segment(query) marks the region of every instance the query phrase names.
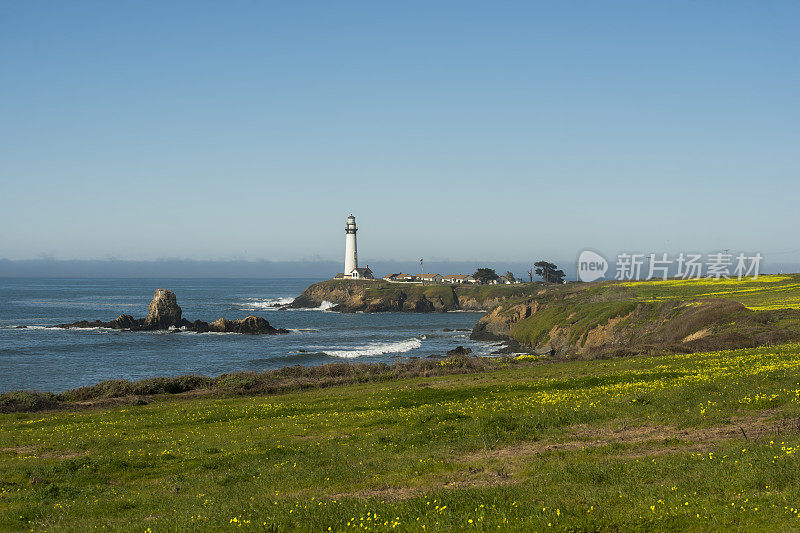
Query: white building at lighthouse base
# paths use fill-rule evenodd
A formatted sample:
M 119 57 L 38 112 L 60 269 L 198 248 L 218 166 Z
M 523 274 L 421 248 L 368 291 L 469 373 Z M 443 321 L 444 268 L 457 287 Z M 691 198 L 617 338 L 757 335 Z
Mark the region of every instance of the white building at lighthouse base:
M 375 279 L 372 270 L 367 266 L 363 268 L 354 268 L 351 272 L 342 274 L 344 278 L 353 279 L 367 279 L 371 280 Z

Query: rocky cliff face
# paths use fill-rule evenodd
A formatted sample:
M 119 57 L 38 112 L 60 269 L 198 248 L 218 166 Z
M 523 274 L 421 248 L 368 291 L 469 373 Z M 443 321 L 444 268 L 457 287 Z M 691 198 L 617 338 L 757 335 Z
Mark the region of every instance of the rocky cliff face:
M 315 283 L 305 289 L 301 295 L 294 299 L 292 303 L 287 306 L 290 308 L 313 308 L 320 307 L 324 301 L 330 302 L 337 305 L 348 303 L 359 304 L 364 301 L 364 296 L 367 287 L 365 283 L 361 283 L 344 280 L 343 281 Z
M 455 291 L 455 295 L 458 305 L 458 309 L 464 311 L 486 311 L 487 309 L 491 309 L 505 302 L 508 298 L 498 297 L 479 298 L 468 294 L 459 294 L 459 291 Z
M 479 319 L 474 327 L 470 337 L 474 340 L 506 340 L 512 337 L 511 330 L 514 324 L 530 316 L 540 307 L 535 300 L 531 300 L 522 304 L 513 305 L 508 307 L 498 306 Z
M 410 284 L 406 285 L 377 282 L 345 280 L 331 280 L 311 285 L 287 307 L 294 308 L 317 308 L 327 301 L 336 305 L 331 310 L 342 312 L 443 312 L 460 310 L 467 311 L 483 311 L 505 301 L 516 294 L 510 292 L 506 295 L 482 296 L 478 287 L 471 286 L 427 285 Z
M 56 326 L 63 328 L 82 328 L 101 327 L 113 329 L 136 331 L 143 330 L 168 330 L 174 328 L 174 331 L 191 331 L 201 333 L 212 331 L 251 334 L 270 334 L 289 333 L 287 329 L 277 329 L 273 327 L 263 317 L 249 316 L 243 319 L 231 320 L 221 318 L 210 324 L 200 320 L 190 322 L 182 317 L 182 311 L 173 292 L 165 289 L 157 289 L 149 306 L 147 318 L 136 319 L 129 315 L 121 315 L 111 322 L 93 321 L 82 321 Z

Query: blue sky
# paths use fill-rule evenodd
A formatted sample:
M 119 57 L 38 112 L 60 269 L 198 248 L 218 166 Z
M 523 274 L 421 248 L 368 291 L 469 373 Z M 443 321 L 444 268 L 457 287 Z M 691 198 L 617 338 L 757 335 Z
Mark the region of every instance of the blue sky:
M 344 250 L 344 219 L 351 211 L 358 217 L 361 261 L 427 259 L 445 261 L 571 259 L 586 247 L 606 252 L 761 251 L 768 261 L 799 261 L 796 200 L 800 197 L 800 8 L 799 2 L 116 2 L 27 2 L 0 2 L 0 258 L 127 259 L 186 258 L 195 259 L 340 260 Z

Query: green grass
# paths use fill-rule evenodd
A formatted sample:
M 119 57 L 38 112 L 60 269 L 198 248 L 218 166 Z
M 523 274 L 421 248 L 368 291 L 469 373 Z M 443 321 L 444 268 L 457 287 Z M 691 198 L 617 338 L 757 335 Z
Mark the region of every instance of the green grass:
M 763 275 L 756 279 L 745 278 L 741 280 L 733 279 L 667 280 L 621 283 L 620 285 L 632 291 L 635 298 L 644 301 L 658 301 L 672 299 L 725 298 L 735 300 L 752 309 L 763 310 L 790 308 L 800 309 L 800 274 L 790 274 L 788 275 Z
M 788 530 L 800 528 L 800 438 L 797 421 L 800 411 L 800 344 L 777 347 L 675 356 L 534 364 L 513 363 L 492 372 L 360 384 L 266 396 L 180 399 L 171 396 L 147 405 L 0 415 L 0 530 L 84 531 L 96 528 L 127 531 L 248 530 L 266 531 L 385 530 L 587 530 Z

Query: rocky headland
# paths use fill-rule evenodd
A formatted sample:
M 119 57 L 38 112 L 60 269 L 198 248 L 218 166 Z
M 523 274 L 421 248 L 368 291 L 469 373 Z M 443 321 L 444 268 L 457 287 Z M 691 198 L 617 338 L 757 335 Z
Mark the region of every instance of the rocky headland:
M 146 317 L 137 319 L 130 315 L 122 314 L 112 321 L 104 322 L 99 320 L 91 321 L 86 320 L 55 326 L 61 328 L 93 328 L 100 327 L 128 331 L 155 331 L 162 330 L 189 331 L 201 333 L 209 332 L 254 334 L 278 334 L 289 333 L 289 330 L 275 328 L 262 317 L 254 316 L 249 316 L 242 319 L 230 320 L 222 318 L 210 323 L 200 320 L 190 321 L 182 317 L 182 310 L 177 301 L 176 295 L 172 291 L 165 289 L 157 289 L 150 303 Z
M 532 285 L 455 285 L 433 284 L 429 285 L 411 284 L 402 284 L 364 280 L 345 280 L 337 279 L 316 283 L 310 286 L 287 307 L 292 308 L 318 308 L 326 301 L 335 305 L 330 310 L 347 313 L 358 312 L 416 312 L 421 313 L 459 311 L 484 311 L 512 298 L 517 298 L 530 293 Z

